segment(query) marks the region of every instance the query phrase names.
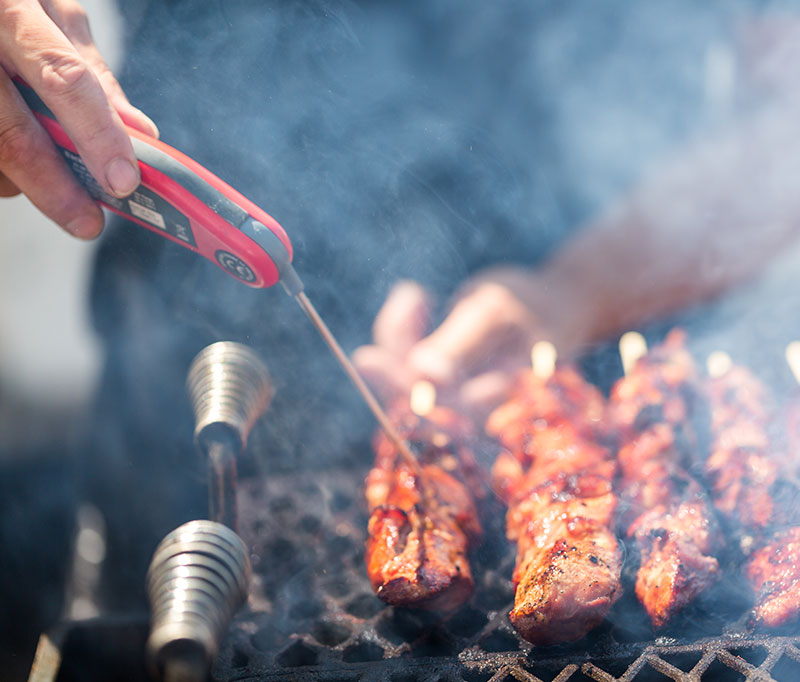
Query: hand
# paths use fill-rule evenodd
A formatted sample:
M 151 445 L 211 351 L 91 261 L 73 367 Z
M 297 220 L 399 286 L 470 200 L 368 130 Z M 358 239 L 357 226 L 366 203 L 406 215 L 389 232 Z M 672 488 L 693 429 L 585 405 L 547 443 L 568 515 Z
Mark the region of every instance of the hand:
M 373 344 L 357 349 L 353 356 L 354 363 L 386 401 L 408 395 L 414 382 L 421 379 L 432 381 L 438 388 L 437 402 L 457 406 L 479 417 L 483 416 L 506 396 L 516 370 L 529 364 L 531 347 L 538 339 L 547 338 L 568 351 L 576 348 L 568 330 L 555 322 L 567 319 L 549 302 L 554 300 L 547 284 L 539 275 L 521 268 L 499 267 L 487 271 L 468 281 L 457 294 L 446 317 L 439 327 L 426 336 L 431 316 L 431 301 L 426 291 L 415 282 L 404 281 L 394 287 L 373 325 Z
M 93 43 L 85 13 L 75 0 L 0 0 L 0 196 L 14 196 L 22 191 L 39 210 L 73 235 L 83 238 L 94 238 L 103 228 L 102 212 L 76 180 L 51 141 L 25 104 L 10 78 L 19 75 L 33 88 L 56 116 L 76 147 L 91 173 L 108 193 L 121 198 L 129 194 L 139 185 L 139 172 L 130 141 L 122 122 L 152 136 L 158 136 L 158 129 L 145 115 L 130 104 Z

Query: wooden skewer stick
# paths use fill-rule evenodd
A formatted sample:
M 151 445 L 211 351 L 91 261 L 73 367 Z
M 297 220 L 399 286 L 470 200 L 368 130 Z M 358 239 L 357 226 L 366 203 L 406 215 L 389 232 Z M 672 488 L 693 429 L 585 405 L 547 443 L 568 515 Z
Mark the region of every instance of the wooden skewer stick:
M 711 378 L 719 378 L 728 372 L 732 366 L 732 360 L 729 354 L 724 351 L 717 350 L 710 353 L 706 361 L 706 366 L 708 374 Z
M 436 401 L 436 388 L 430 381 L 424 380 L 418 380 L 412 386 L 410 393 L 410 408 L 412 412 L 418 416 L 423 417 L 427 416 L 434 408 Z
M 788 344 L 785 352 L 785 356 L 794 377 L 799 384 L 800 382 L 800 341 L 793 341 Z
M 622 335 L 619 341 L 619 350 L 624 372 L 626 376 L 630 374 L 638 361 L 642 357 L 647 353 L 647 344 L 643 335 L 635 331 L 629 331 Z
M 555 369 L 557 355 L 557 351 L 554 345 L 550 341 L 542 340 L 533 345 L 531 352 L 531 360 L 534 376 L 544 381 L 551 377 Z

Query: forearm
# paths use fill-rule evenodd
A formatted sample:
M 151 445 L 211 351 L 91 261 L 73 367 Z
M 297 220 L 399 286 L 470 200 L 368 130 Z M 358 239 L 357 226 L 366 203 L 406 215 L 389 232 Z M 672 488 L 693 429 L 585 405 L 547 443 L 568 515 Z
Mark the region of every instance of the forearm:
M 591 224 L 554 256 L 542 274 L 552 293 L 563 292 L 565 302 L 580 319 L 576 333 L 584 341 L 597 340 L 699 301 L 708 299 L 759 271 L 768 261 L 800 235 L 800 118 L 797 107 L 784 102 L 765 110 L 727 132 L 694 145 L 644 181 L 630 196 Z

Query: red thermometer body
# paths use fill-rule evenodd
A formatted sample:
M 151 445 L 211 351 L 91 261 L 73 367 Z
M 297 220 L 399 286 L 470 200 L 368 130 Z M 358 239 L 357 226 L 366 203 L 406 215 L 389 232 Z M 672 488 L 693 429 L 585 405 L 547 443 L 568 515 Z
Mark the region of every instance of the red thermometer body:
M 235 278 L 252 287 L 269 287 L 281 280 L 293 294 L 303 288 L 291 267 L 292 246 L 286 233 L 277 221 L 230 186 L 188 156 L 164 143 L 127 126 L 141 173 L 141 184 L 127 199 L 120 199 L 105 192 L 87 169 L 72 142 L 54 116 L 34 91 L 18 78 L 14 83 L 37 119 L 49 134 L 78 180 L 96 201 L 111 211 L 203 256 L 223 269 Z
M 403 457 L 413 467 L 417 467 L 414 455 L 401 437 L 304 292 L 302 283 L 291 264 L 292 246 L 283 228 L 268 214 L 199 164 L 174 148 L 131 128 L 127 128 L 141 172 L 141 184 L 127 199 L 119 199 L 106 193 L 88 171 L 75 147 L 53 115 L 33 90 L 18 78 L 15 84 L 37 119 L 49 134 L 80 182 L 95 200 L 110 210 L 208 259 L 240 281 L 253 287 L 268 287 L 280 282 L 312 322 L 366 402 L 381 426 Z

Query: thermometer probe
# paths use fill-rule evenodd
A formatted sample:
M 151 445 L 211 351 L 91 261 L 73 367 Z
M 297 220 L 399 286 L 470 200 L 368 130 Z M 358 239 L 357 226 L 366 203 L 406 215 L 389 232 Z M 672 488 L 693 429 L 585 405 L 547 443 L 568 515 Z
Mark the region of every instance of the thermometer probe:
M 399 435 L 375 397 L 305 293 L 303 284 L 292 265 L 292 246 L 286 232 L 274 218 L 191 158 L 166 144 L 126 125 L 141 172 L 141 184 L 128 198 L 121 199 L 106 193 L 87 169 L 72 142 L 47 106 L 27 84 L 15 77 L 14 83 L 39 122 L 50 136 L 78 180 L 94 200 L 111 211 L 204 257 L 244 284 L 256 288 L 267 288 L 279 282 L 300 307 L 318 331 L 402 457 L 416 470 L 418 465 L 408 445 Z

